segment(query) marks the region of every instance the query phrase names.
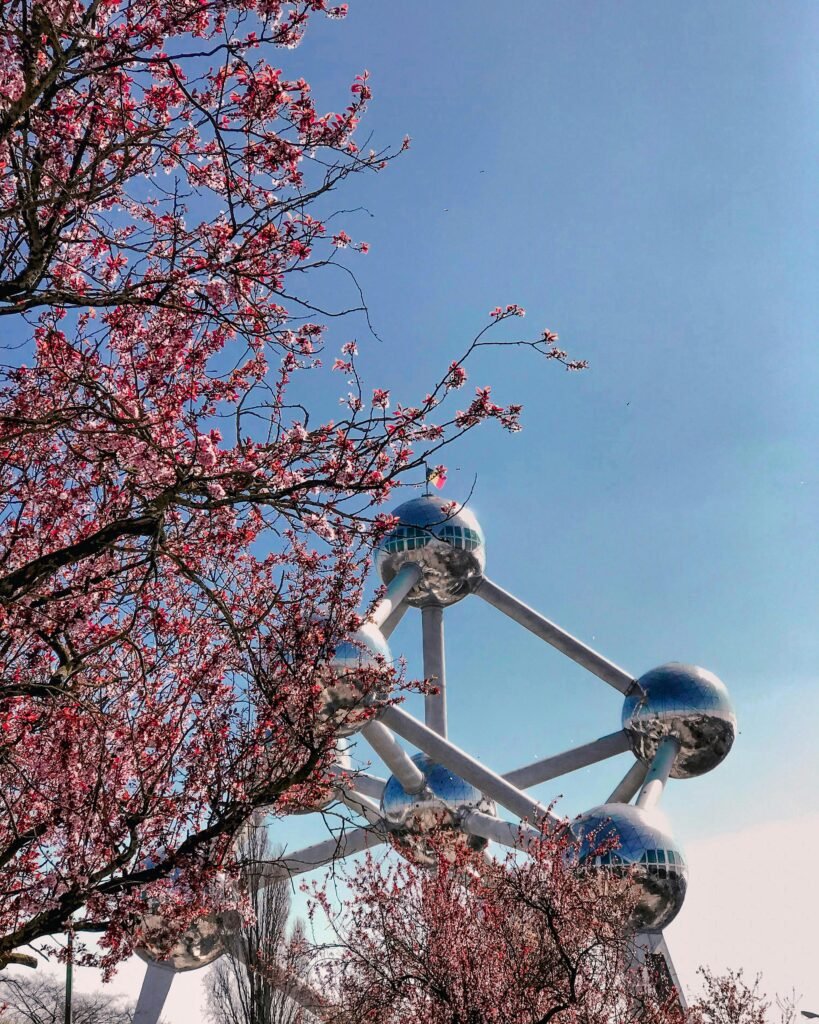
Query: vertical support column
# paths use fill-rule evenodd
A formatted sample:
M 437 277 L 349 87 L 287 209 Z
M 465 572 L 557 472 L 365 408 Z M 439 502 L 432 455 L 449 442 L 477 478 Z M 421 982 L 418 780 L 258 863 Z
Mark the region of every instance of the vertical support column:
M 176 973 L 172 968 L 149 962 L 143 981 L 133 1019 L 134 1024 L 158 1024 L 167 996 Z
M 425 724 L 440 736 L 447 737 L 446 678 L 443 609 L 439 604 L 422 607 L 423 668 L 425 679 L 434 678 L 438 693 L 425 695 Z
M 660 743 L 655 754 L 644 783 L 636 802 L 636 806 L 644 810 L 649 810 L 656 806 L 660 799 L 677 755 L 680 749 L 680 742 L 674 736 L 666 736 Z

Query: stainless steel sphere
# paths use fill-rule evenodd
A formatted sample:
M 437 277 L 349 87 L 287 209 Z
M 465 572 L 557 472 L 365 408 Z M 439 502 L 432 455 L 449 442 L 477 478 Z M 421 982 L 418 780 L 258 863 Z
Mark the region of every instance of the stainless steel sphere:
M 379 630 L 372 623 L 365 623 L 353 636 L 352 641 L 345 641 L 338 645 L 324 672 L 320 673 L 322 709 L 321 716 L 324 720 L 332 723 L 339 736 L 348 736 L 358 731 L 369 720 L 360 714 L 361 710 L 371 705 L 377 697 L 377 691 L 362 686 L 361 674 L 365 671 L 377 670 L 381 664 L 391 662 L 392 658 L 387 642 Z
M 482 838 L 468 836 L 460 830 L 460 818 L 466 812 L 474 809 L 493 816 L 496 812 L 495 804 L 476 788 L 444 767 L 435 763 L 425 754 L 416 754 L 412 759 L 426 777 L 426 787 L 419 794 L 408 794 L 393 775 L 388 781 L 381 797 L 381 812 L 384 819 L 397 832 L 396 839 L 409 848 L 416 860 L 427 865 L 437 864 L 438 854 L 427 842 L 428 835 L 437 830 L 452 830 L 453 841 L 464 842 L 472 849 L 483 849 L 488 843 Z
M 730 751 L 737 731 L 737 720 L 726 687 L 716 675 L 700 667 L 676 663 L 670 663 L 649 671 L 639 679 L 633 693 L 626 697 L 622 713 L 622 724 L 629 737 L 635 755 L 646 763 L 652 759 L 661 740 L 670 735 L 679 741 L 680 747 L 671 772 L 673 778 L 687 778 L 700 775 L 716 767 Z
M 167 955 L 162 955 L 165 921 L 160 915 L 152 914 L 146 915 L 143 922 L 147 937 L 143 945 L 135 950 L 138 956 L 146 962 L 162 964 L 180 972 L 198 969 L 208 965 L 228 951 L 230 940 L 240 926 L 240 917 L 234 910 L 205 916 L 198 920 L 178 938 Z
M 603 871 L 616 871 L 626 868 L 634 868 L 634 884 L 637 888 L 638 896 L 631 923 L 636 931 L 659 931 L 672 921 L 682 907 L 687 887 L 687 867 L 679 845 L 665 830 L 656 817 L 632 805 L 615 803 L 599 806 L 585 813 L 570 826 L 579 841 L 579 864 Z M 614 841 L 613 847 L 600 854 L 596 851 Z
M 393 514 L 400 519 L 400 524 L 384 538 L 376 553 L 376 566 L 383 582 L 388 584 L 406 563 L 415 563 L 421 566 L 424 575 L 407 597 L 407 602 L 414 607 L 429 605 L 452 605 L 473 591 L 485 568 L 485 541 L 482 529 L 471 510 L 461 507 L 446 515 L 442 510 L 446 503 L 440 498 L 424 496 L 409 501 L 396 508 Z

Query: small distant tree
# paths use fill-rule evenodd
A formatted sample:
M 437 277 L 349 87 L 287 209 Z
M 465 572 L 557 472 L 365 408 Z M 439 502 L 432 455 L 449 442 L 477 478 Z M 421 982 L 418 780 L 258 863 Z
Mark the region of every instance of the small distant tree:
M 263 885 L 265 874 L 276 855 L 270 844 L 267 830 L 261 827 L 250 827 L 240 842 L 237 850 L 242 863 L 242 883 L 247 895 L 252 916 L 231 942 L 231 952 L 215 964 L 208 978 L 208 1015 L 217 1024 L 301 1024 L 306 1018 L 304 1011 L 282 991 L 282 980 L 287 977 L 304 977 L 309 964 L 303 927 L 298 920 L 289 928 L 291 898 L 288 883 L 284 881 Z
M 21 976 L 5 974 L 0 977 L 0 1020 L 5 1024 L 64 1024 L 64 983 L 54 976 Z M 98 991 L 90 994 L 75 993 L 72 1002 L 72 1024 L 131 1024 L 135 1007 L 121 998 Z

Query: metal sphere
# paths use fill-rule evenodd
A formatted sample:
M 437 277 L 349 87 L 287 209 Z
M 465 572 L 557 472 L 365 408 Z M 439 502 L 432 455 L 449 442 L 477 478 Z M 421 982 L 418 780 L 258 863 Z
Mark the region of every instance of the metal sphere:
M 199 969 L 212 963 L 228 951 L 231 938 L 240 927 L 240 917 L 235 910 L 205 916 L 193 923 L 177 940 L 166 955 L 162 955 L 165 922 L 161 915 L 149 914 L 144 917 L 143 926 L 148 937 L 142 946 L 134 951 L 145 962 L 161 964 L 180 972 Z
M 483 849 L 488 844 L 484 838 L 468 836 L 460 830 L 460 821 L 463 814 L 474 809 L 493 816 L 496 812 L 495 804 L 476 788 L 446 768 L 434 762 L 425 754 L 417 754 L 411 758 L 426 777 L 426 787 L 418 794 L 408 794 L 394 775 L 388 781 L 381 797 L 381 815 L 396 832 L 395 837 L 400 844 L 407 846 L 416 860 L 423 864 L 434 865 L 438 859 L 438 852 L 429 845 L 426 837 L 437 830 L 452 830 L 453 841 L 464 842 L 472 849 Z
M 393 513 L 401 523 L 384 538 L 376 553 L 376 566 L 383 582 L 387 585 L 407 563 L 417 563 L 423 570 L 423 576 L 407 597 L 407 602 L 416 608 L 431 605 L 447 606 L 457 602 L 472 592 L 482 576 L 486 561 L 484 533 L 471 510 L 461 507 L 448 514 L 441 511 L 445 504 L 439 497 L 423 496 L 400 505 Z
M 670 663 L 649 671 L 639 679 L 634 691 L 626 697 L 622 714 L 622 723 L 636 756 L 645 762 L 651 761 L 662 738 L 671 735 L 680 742 L 680 751 L 675 759 L 671 774 L 675 778 L 688 778 L 700 775 L 716 767 L 730 751 L 737 731 L 737 720 L 726 687 L 716 675 L 700 667 L 676 663 Z
M 625 868 L 634 870 L 633 882 L 638 894 L 631 924 L 636 931 L 660 931 L 675 918 L 682 906 L 687 888 L 687 866 L 679 845 L 664 829 L 656 817 L 633 805 L 614 803 L 597 807 L 580 816 L 570 827 L 579 841 L 578 863 L 596 870 L 616 872 Z M 613 841 L 615 846 L 601 854 L 596 851 Z
M 348 736 L 358 731 L 369 720 L 356 713 L 362 709 L 370 706 L 378 695 L 371 687 L 368 691 L 362 684 L 361 677 L 362 672 L 376 669 L 385 662 L 389 664 L 392 658 L 387 642 L 377 627 L 370 623 L 365 623 L 353 636 L 350 641 L 344 641 L 338 645 L 324 672 L 319 674 L 321 687 L 322 719 L 331 722 L 340 737 Z

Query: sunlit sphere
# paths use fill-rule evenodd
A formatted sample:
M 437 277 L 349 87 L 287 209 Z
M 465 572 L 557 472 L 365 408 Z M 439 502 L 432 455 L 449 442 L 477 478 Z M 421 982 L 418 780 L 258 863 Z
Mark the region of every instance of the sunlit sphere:
M 194 923 L 175 941 L 168 954 L 162 955 L 164 945 L 162 941 L 165 924 L 163 918 L 156 914 L 147 914 L 143 920 L 143 926 L 148 937 L 142 946 L 135 950 L 138 956 L 146 962 L 160 964 L 181 972 L 198 969 L 212 963 L 228 951 L 231 938 L 240 928 L 240 916 L 235 910 L 205 916 Z
M 633 805 L 614 803 L 597 807 L 587 812 L 570 825 L 579 842 L 578 864 L 597 870 L 615 872 L 634 869 L 633 882 L 638 891 L 631 924 L 635 931 L 659 931 L 672 921 L 682 907 L 687 887 L 687 866 L 679 846 L 655 816 Z M 612 849 L 596 852 L 611 844 Z
M 424 496 L 406 502 L 394 510 L 393 514 L 400 519 L 400 524 L 382 540 L 376 554 L 376 566 L 383 582 L 389 584 L 402 567 L 411 562 L 422 567 L 423 576 L 407 597 L 407 603 L 416 607 L 431 605 L 451 605 L 471 593 L 480 581 L 485 565 L 485 541 L 482 529 L 471 510 L 461 507 L 448 514 L 441 510 L 447 504 L 440 498 Z
M 626 697 L 622 714 L 622 723 L 636 756 L 645 762 L 651 761 L 661 740 L 667 736 L 675 737 L 681 745 L 670 774 L 675 778 L 687 778 L 700 775 L 716 767 L 730 751 L 737 731 L 737 720 L 726 687 L 716 675 L 700 667 L 676 663 L 670 663 L 649 671 L 639 679 L 634 691 Z
M 331 723 L 340 737 L 349 736 L 356 732 L 370 719 L 359 712 L 371 706 L 378 696 L 377 691 L 362 678 L 363 673 L 378 669 L 382 663 L 391 664 L 392 658 L 387 642 L 379 630 L 372 623 L 365 623 L 353 636 L 351 640 L 339 644 L 325 671 L 319 674 L 322 706 L 321 717 L 324 721 Z
M 453 841 L 464 842 L 473 850 L 484 849 L 488 842 L 480 837 L 467 836 L 460 828 L 461 817 L 469 811 L 476 810 L 493 816 L 496 812 L 495 804 L 476 788 L 446 768 L 434 762 L 425 754 L 417 754 L 411 759 L 426 776 L 426 787 L 419 794 L 408 794 L 394 775 L 388 781 L 381 797 L 381 812 L 384 819 L 396 832 L 399 843 L 408 847 L 415 860 L 423 864 L 436 865 L 440 851 L 431 847 L 428 841 L 429 834 L 437 831 L 439 838 L 451 829 Z

